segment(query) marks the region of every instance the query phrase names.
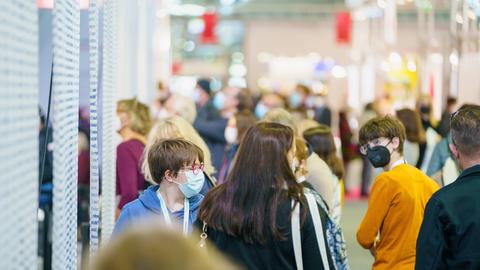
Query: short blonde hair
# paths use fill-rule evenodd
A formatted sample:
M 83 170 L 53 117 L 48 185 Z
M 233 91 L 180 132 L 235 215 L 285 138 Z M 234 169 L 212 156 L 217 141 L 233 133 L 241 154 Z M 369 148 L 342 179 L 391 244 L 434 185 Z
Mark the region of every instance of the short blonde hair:
M 144 154 L 144 159 L 142 163 L 142 170 L 147 180 L 152 181 L 151 175 L 149 170 L 147 153 L 150 146 L 156 142 L 163 139 L 174 139 L 179 138 L 184 139 L 193 143 L 201 149 L 204 155 L 205 172 L 210 175 L 214 173 L 215 169 L 212 165 L 211 158 L 211 154 L 208 147 L 198 133 L 188 121 L 178 116 L 173 116 L 156 122 L 148 136 L 147 143 Z
M 182 117 L 190 123 L 192 124 L 193 123 L 195 119 L 197 114 L 196 110 L 195 103 L 192 98 L 186 97 L 178 94 L 174 94 L 166 101 L 168 102 L 166 103 L 171 102 L 175 115 Z
M 320 126 L 320 123 L 312 119 L 305 119 L 301 121 L 296 125 L 297 129 L 297 136 L 299 136 L 303 138 L 303 133 L 307 130 L 311 128 L 318 127 Z
M 127 113 L 130 121 L 129 127 L 134 131 L 142 135 L 146 136 L 149 132 L 151 128 L 152 124 L 149 108 L 144 104 L 140 102 L 135 98 L 131 99 L 118 100 L 117 104 L 117 112 L 122 112 Z
M 194 270 L 201 269 L 224 270 L 235 270 L 239 268 L 231 263 L 219 252 L 211 245 L 207 245 L 206 252 L 202 252 L 195 239 L 200 239 L 199 233 L 194 232 L 191 238 L 184 237 L 181 233 L 176 230 L 167 228 L 167 225 L 152 220 L 149 224 L 136 224 L 139 226 L 132 227 L 127 230 L 110 241 L 106 246 L 101 248 L 91 264 L 94 270 L 134 270 L 138 269 L 147 270 L 163 269 L 176 270 Z
M 271 122 L 281 124 L 287 126 L 291 128 L 296 132 L 296 128 L 292 114 L 286 110 L 282 108 L 276 108 L 267 112 L 262 120 L 262 122 Z

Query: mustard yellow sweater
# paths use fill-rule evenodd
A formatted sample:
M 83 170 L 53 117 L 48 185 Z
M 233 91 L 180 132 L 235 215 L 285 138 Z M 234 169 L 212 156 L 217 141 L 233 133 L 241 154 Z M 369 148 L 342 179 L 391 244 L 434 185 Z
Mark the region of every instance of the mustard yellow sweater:
M 438 184 L 428 177 L 422 172 L 413 166 L 406 164 L 395 166 L 393 169 L 378 176 L 373 185 L 370 196 L 367 213 L 359 227 L 357 234 L 357 240 L 361 246 L 367 249 L 373 248 L 377 235 L 379 235 L 379 239 L 375 246 L 375 261 L 372 269 L 378 270 L 383 269 L 393 270 L 394 269 L 414 269 L 416 252 L 416 242 L 423 219 L 426 204 L 434 192 L 439 189 Z

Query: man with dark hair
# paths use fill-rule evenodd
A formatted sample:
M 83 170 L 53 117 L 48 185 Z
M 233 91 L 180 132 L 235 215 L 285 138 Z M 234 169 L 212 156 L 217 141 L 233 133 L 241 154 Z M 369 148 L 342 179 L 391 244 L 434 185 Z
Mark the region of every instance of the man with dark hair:
M 413 269 L 415 262 L 415 245 L 422 220 L 425 206 L 430 197 L 438 188 L 437 184 L 418 169 L 406 163 L 403 157 L 403 145 L 406 136 L 404 127 L 398 119 L 388 116 L 373 118 L 363 125 L 360 132 L 361 153 L 367 157 L 374 167 L 383 168 L 384 172 L 377 177 L 372 188 L 367 212 L 357 232 L 357 239 L 361 246 L 372 251 L 375 258 L 373 269 Z
M 424 219 L 417 242 L 417 249 L 418 259 L 414 268 L 418 270 L 427 269 L 480 269 L 480 184 L 480 105 L 465 105 L 451 116 L 451 140 L 450 149 L 462 172 L 456 181 L 443 188 L 432 196 L 426 207 Z
M 227 143 L 225 139 L 224 132 L 227 126 L 228 119 L 236 113 L 240 104 L 239 96 L 243 89 L 232 87 L 226 87 L 215 93 L 213 99 L 206 104 L 204 108 L 210 108 L 211 110 L 207 112 L 202 109 L 198 112 L 197 117 L 194 122 L 194 126 L 208 146 L 212 155 L 212 159 L 213 165 L 217 170 L 222 167 L 222 162 L 224 157 L 224 153 Z M 217 177 L 217 173 L 212 176 Z
M 197 84 L 195 89 L 193 98 L 197 105 L 199 109 L 204 107 L 210 99 L 211 91 L 210 83 L 211 83 L 209 79 L 203 78 L 197 80 Z

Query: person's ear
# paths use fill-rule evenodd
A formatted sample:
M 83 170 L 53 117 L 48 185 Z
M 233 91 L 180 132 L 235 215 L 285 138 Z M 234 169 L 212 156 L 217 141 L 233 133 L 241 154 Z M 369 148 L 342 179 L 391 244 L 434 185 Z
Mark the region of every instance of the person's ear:
M 457 147 L 452 143 L 450 143 L 449 146 L 449 148 L 454 157 L 454 158 L 458 160 L 459 159 L 459 155 Z
M 392 140 L 392 145 L 394 150 L 398 150 L 400 145 L 400 139 L 398 137 L 394 137 Z
M 164 174 L 164 179 L 169 182 L 173 182 L 175 177 L 174 178 L 173 171 L 169 170 L 166 170 Z
M 306 160 L 301 160 L 300 163 L 299 168 L 302 170 L 306 170 Z

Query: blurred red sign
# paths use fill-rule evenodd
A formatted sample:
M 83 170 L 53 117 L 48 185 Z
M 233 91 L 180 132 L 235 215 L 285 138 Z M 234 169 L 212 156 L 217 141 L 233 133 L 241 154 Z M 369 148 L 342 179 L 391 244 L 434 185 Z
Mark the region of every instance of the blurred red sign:
M 171 68 L 172 75 L 176 75 L 179 74 L 182 66 L 180 62 L 173 62 Z
M 344 43 L 349 44 L 351 40 L 351 33 L 352 23 L 351 19 L 350 12 L 340 12 L 336 14 L 336 39 L 338 43 Z
M 214 12 L 207 12 L 202 16 L 204 23 L 204 30 L 201 36 L 201 42 L 204 43 L 211 44 L 219 42 L 215 33 L 215 29 L 217 24 L 217 14 Z

